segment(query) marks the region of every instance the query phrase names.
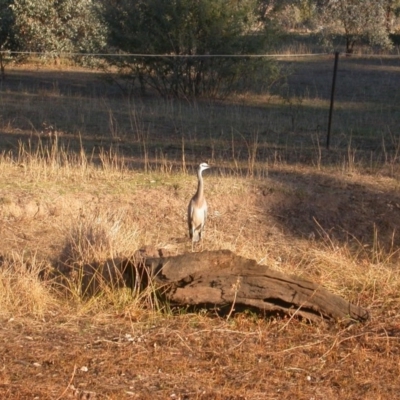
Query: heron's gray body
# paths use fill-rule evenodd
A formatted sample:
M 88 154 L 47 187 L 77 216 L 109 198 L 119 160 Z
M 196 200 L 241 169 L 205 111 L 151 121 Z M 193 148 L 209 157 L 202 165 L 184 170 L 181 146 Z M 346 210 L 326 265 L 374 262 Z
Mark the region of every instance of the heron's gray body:
M 189 205 L 188 211 L 189 223 L 189 235 L 193 242 L 197 242 L 200 241 L 202 233 L 205 223 L 207 215 L 207 203 L 204 198 L 196 203 L 195 204 L 193 198 Z
M 188 219 L 189 235 L 192 240 L 192 245 L 194 242 L 198 242 L 202 239 L 202 235 L 207 216 L 207 203 L 204 195 L 204 191 L 202 173 L 203 170 L 210 168 L 209 164 L 203 163 L 199 165 L 197 174 L 198 176 L 198 186 L 197 190 L 195 194 L 192 198 L 189 203 L 188 210 Z

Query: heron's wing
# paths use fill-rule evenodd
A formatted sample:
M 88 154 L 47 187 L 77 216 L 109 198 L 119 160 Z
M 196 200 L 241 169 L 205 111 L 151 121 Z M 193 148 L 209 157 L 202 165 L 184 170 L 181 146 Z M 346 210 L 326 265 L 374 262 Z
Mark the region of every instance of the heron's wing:
M 188 206 L 188 221 L 187 219 L 189 231 L 190 237 L 192 237 L 193 233 L 193 220 L 192 222 L 194 209 L 193 204 L 193 199 L 191 199 Z

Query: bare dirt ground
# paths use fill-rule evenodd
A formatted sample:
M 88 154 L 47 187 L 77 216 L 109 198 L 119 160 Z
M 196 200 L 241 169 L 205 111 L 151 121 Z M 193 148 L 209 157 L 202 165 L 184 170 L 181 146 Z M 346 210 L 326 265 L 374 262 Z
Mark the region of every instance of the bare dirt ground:
M 105 399 L 138 398 L 143 399 L 337 399 L 396 398 L 398 392 L 400 321 L 397 317 L 384 324 L 375 322 L 370 325 L 354 326 L 348 330 L 330 329 L 307 325 L 294 320 L 287 325 L 282 321 L 270 321 L 241 315 L 228 322 L 215 318 L 186 315 L 152 320 L 140 323 L 133 320 L 127 315 L 109 315 L 104 321 L 85 318 L 66 319 L 61 316 L 34 324 L 25 320 L 2 321 L 1 338 L 3 367 L 0 373 L 0 391 L 2 399 L 56 399 L 60 398 Z

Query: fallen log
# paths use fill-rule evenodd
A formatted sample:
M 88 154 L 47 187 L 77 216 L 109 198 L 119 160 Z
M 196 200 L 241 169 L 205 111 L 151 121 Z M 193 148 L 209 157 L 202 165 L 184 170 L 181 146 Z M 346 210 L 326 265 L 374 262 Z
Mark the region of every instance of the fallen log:
M 139 281 L 142 289 L 151 282 L 152 287 L 173 305 L 181 306 L 224 307 L 231 310 L 235 308 L 256 310 L 267 313 L 283 313 L 291 316 L 296 315 L 312 321 L 366 321 L 369 317 L 368 312 L 360 306 L 351 304 L 341 297 L 330 292 L 320 285 L 296 276 L 289 276 L 259 264 L 255 261 L 238 256 L 227 250 L 221 250 L 186 254 L 175 256 L 150 256 L 145 252 L 139 253 L 131 260 L 127 260 L 124 265 L 124 271 L 130 270 L 131 282 Z

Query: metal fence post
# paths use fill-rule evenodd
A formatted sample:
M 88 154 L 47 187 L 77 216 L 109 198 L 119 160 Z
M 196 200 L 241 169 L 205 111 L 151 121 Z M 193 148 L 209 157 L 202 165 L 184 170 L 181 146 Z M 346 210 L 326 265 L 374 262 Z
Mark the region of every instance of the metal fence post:
M 339 52 L 335 52 L 335 59 L 334 66 L 332 83 L 331 96 L 330 106 L 329 115 L 328 126 L 327 137 L 326 148 L 329 149 L 330 145 L 330 135 L 331 131 L 332 115 L 333 111 L 334 101 L 335 88 L 337 71 L 339 55 Z

